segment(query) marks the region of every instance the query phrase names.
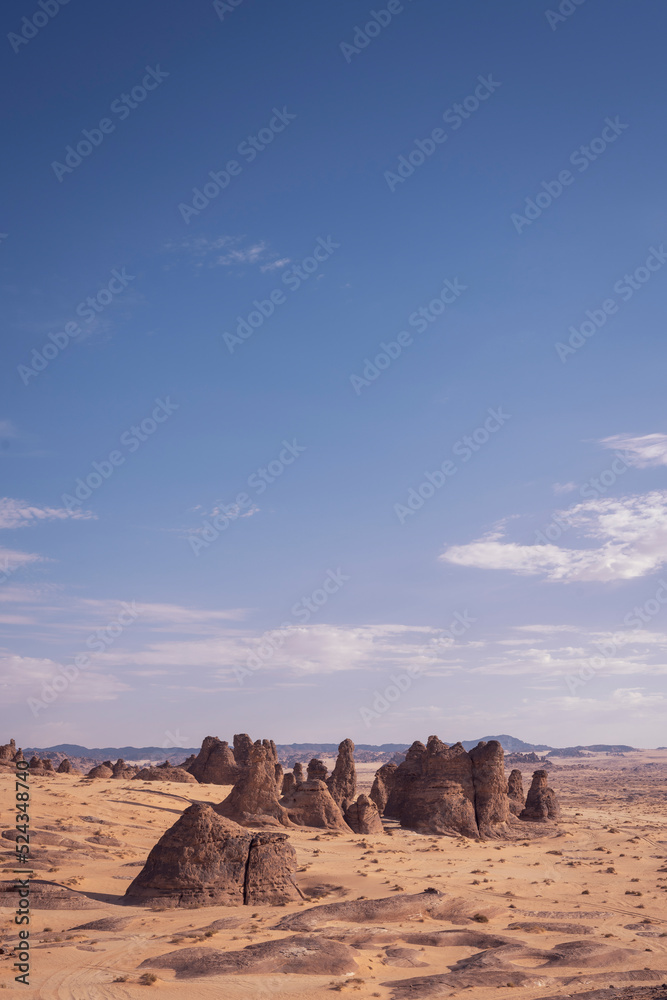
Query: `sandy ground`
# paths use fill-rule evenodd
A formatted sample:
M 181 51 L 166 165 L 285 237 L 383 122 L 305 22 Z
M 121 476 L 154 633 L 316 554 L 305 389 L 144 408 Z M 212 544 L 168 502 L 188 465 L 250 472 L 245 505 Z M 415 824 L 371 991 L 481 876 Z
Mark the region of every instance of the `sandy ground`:
M 454 964 L 484 951 L 478 946 L 409 943 L 405 937 L 451 929 L 483 931 L 517 943 L 513 968 L 538 975 L 536 982 L 515 987 L 526 999 L 567 995 L 608 986 L 626 986 L 641 977 L 653 984 L 667 982 L 667 751 L 643 751 L 620 757 L 597 756 L 584 761 L 562 761 L 549 780 L 561 798 L 564 818 L 547 838 L 529 842 L 471 841 L 421 836 L 389 826 L 387 834 L 365 837 L 295 829 L 289 835 L 298 855 L 300 887 L 321 897 L 283 907 L 211 907 L 194 910 L 156 910 L 123 906 L 121 897 L 156 840 L 192 801 L 219 802 L 229 790 L 219 786 L 84 779 L 67 775 L 43 776 L 32 781 L 31 808 L 35 878 L 53 880 L 84 893 L 89 909 L 33 909 L 31 926 L 32 962 L 30 987 L 14 985 L 11 949 L 18 938 L 11 908 L 0 909 L 0 988 L 18 989 L 21 996 L 55 1000 L 144 997 L 148 988 L 173 999 L 326 998 L 337 992 L 364 998 L 452 996 L 497 997 L 499 988 L 511 988 L 511 972 L 503 984 L 463 986 L 418 984 L 408 991 L 398 989 L 397 982 L 447 973 Z M 141 962 L 183 947 L 236 950 L 254 942 L 279 940 L 291 932 L 274 928 L 279 920 L 317 904 L 422 892 L 429 887 L 462 902 L 456 922 L 425 917 L 368 924 L 338 922 L 319 935 L 364 932 L 370 939 L 354 952 L 357 970 L 346 975 L 223 975 L 178 979 L 171 970 L 156 968 L 157 981 L 150 986 L 140 985 Z M 549 951 L 569 940 L 598 945 L 591 956 L 581 951 L 575 965 L 546 965 L 534 950 Z M 13 774 L 0 774 L 3 831 L 12 827 L 14 807 Z M 72 930 L 78 925 L 107 917 L 126 918 L 126 924 L 114 930 Z M 13 843 L 0 839 L 2 879 L 12 880 Z M 368 790 L 376 766 L 368 763 L 359 767 L 361 791 Z M 233 925 L 207 934 L 198 930 L 223 917 Z M 174 937 L 192 931 L 191 939 Z

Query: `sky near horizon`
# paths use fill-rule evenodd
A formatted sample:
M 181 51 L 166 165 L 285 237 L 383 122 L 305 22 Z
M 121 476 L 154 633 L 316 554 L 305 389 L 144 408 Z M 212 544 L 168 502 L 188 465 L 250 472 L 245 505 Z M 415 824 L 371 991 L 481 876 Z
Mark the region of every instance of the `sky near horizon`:
M 5 107 L 0 252 L 4 329 L 0 400 L 0 737 L 28 745 L 197 745 L 206 734 L 302 741 L 410 742 L 433 733 L 454 740 L 501 732 L 556 746 L 598 742 L 663 745 L 667 707 L 667 425 L 664 388 L 667 267 L 664 6 L 659 0 L 448 4 L 432 0 L 270 3 L 266 0 L 93 4 L 10 0 L 3 9 Z

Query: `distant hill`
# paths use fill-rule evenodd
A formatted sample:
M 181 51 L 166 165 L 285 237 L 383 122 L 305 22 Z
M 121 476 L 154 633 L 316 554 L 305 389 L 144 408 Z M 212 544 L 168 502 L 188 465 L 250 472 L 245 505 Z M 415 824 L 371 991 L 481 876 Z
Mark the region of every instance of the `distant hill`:
M 135 747 L 131 746 L 119 747 L 90 748 L 73 744 L 61 744 L 45 748 L 26 747 L 22 749 L 26 757 L 33 755 L 58 761 L 65 759 L 97 762 L 122 758 L 129 762 L 136 761 L 163 761 L 167 759 L 174 763 L 182 761 L 191 755 L 199 752 L 200 747 Z M 596 744 L 557 749 L 545 744 L 532 744 L 507 734 L 485 736 L 478 739 L 460 741 L 467 751 L 482 741 L 498 740 L 507 753 L 546 751 L 556 752 L 558 756 L 580 755 L 581 751 L 598 752 L 629 752 L 636 748 L 625 745 Z M 330 757 L 337 752 L 338 743 L 295 743 L 277 745 L 278 756 L 283 763 L 298 760 L 307 761 L 314 757 Z M 356 747 L 358 761 L 388 760 L 397 754 L 403 754 L 410 746 L 406 743 L 387 743 L 376 745 L 358 743 Z M 451 745 L 457 740 L 444 740 Z

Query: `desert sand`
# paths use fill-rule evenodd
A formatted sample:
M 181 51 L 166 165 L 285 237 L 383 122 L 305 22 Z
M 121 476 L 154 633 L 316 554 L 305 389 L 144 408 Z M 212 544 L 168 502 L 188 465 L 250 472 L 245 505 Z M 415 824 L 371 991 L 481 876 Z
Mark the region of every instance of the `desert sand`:
M 625 988 L 655 987 L 667 982 L 667 751 L 640 751 L 622 756 L 597 755 L 586 759 L 561 759 L 548 773 L 562 805 L 562 818 L 544 838 L 521 841 L 418 835 L 385 820 L 385 834 L 365 835 L 291 828 L 288 835 L 297 855 L 297 883 L 306 899 L 279 906 L 211 906 L 195 909 L 165 909 L 126 905 L 122 897 L 157 840 L 192 802 L 219 804 L 231 786 L 112 779 L 53 773 L 31 776 L 32 866 L 34 870 L 30 987 L 15 985 L 12 949 L 17 940 L 13 902 L 3 893 L 0 986 L 43 1000 L 144 997 L 147 989 L 178 999 L 323 998 L 339 992 L 361 998 L 497 997 L 499 989 L 515 988 L 527 999 L 581 994 L 625 997 Z M 14 808 L 14 775 L 0 772 L 0 800 L 3 806 L 2 880 L 10 883 L 15 865 L 11 832 Z M 377 763 L 357 764 L 359 791 L 369 793 Z M 41 893 L 37 881 L 53 882 L 74 892 Z M 524 787 L 529 786 L 533 764 L 523 772 Z M 667 995 L 666 988 L 646 992 L 647 997 Z M 315 906 L 362 903 L 316 911 Z

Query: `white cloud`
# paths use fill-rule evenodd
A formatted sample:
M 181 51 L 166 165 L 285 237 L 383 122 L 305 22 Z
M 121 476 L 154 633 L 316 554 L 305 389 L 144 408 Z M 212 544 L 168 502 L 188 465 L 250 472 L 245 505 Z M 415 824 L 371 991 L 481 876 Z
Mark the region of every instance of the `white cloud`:
M 661 433 L 654 433 L 641 436 L 635 436 L 628 434 L 621 434 L 604 438 L 599 442 L 606 448 L 613 450 L 622 450 L 626 453 L 628 461 L 637 468 L 648 468 L 667 465 L 667 434 Z
M 196 267 L 228 267 L 247 264 L 252 265 L 259 264 L 262 272 L 283 268 L 290 262 L 290 258 L 278 256 L 263 239 L 250 244 L 243 245 L 243 237 L 227 235 L 211 238 L 202 235 L 186 237 L 178 241 L 170 241 L 163 245 L 163 251 L 190 259 Z M 176 265 L 167 265 L 168 268 Z
M 554 483 L 552 488 L 555 494 L 562 494 L 571 492 L 577 488 L 577 484 L 571 481 L 566 483 Z
M 490 569 L 503 569 L 522 575 L 543 575 L 548 581 L 565 583 L 588 581 L 604 582 L 634 579 L 652 574 L 667 562 L 667 491 L 653 491 L 646 494 L 630 496 L 618 499 L 600 498 L 576 505 L 567 511 L 568 521 L 584 538 L 603 543 L 597 547 L 583 548 L 566 548 L 554 545 L 524 544 L 504 541 L 504 529 L 496 529 L 482 538 L 467 544 L 447 548 L 439 558 L 454 565 Z
M 32 525 L 38 522 L 69 519 L 92 519 L 96 516 L 91 512 L 77 508 L 70 510 L 63 508 L 41 507 L 31 505 L 26 501 L 5 497 L 0 499 L 0 529 L 12 529 Z

